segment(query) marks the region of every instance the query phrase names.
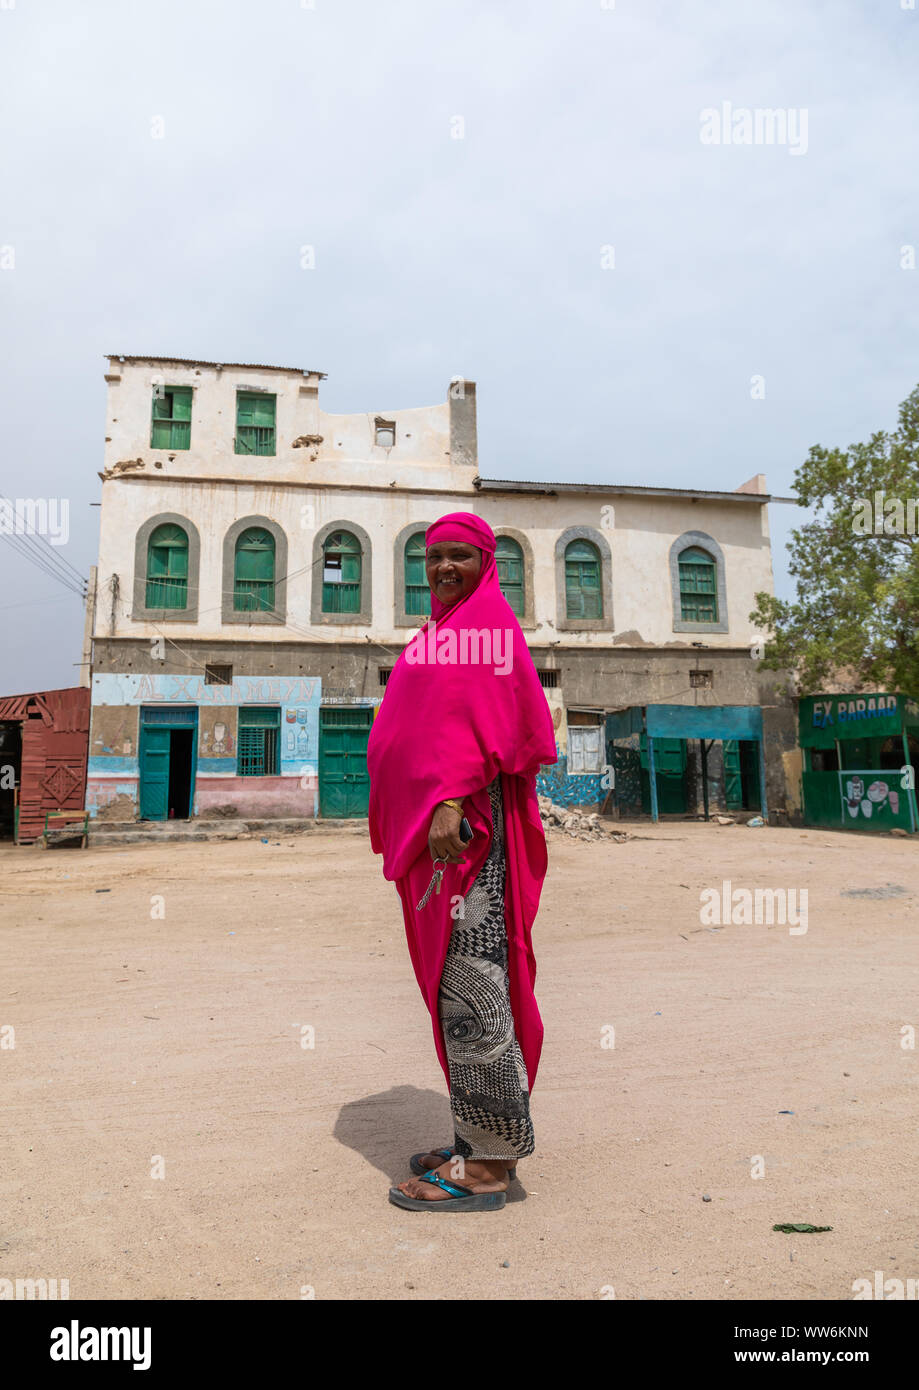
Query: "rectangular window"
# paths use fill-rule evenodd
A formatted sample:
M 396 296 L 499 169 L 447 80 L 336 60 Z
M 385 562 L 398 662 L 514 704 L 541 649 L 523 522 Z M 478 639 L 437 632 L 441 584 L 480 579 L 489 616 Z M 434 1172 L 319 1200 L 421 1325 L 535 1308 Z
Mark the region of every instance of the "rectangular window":
M 190 432 L 192 401 L 192 387 L 159 387 L 154 388 L 152 412 L 151 447 L 156 449 L 175 450 L 190 448 Z
M 216 664 L 205 664 L 205 684 L 222 685 L 231 685 L 233 678 L 232 674 L 233 670 L 232 665 Z
M 280 708 L 252 707 L 240 707 L 239 712 L 237 773 L 241 776 L 279 776 L 279 754 Z
M 713 688 L 713 671 L 709 670 L 695 670 L 690 672 L 690 688 Z
M 276 454 L 276 395 L 237 392 L 237 412 L 235 450 L 237 454 L 272 456 Z
M 538 672 L 541 685 L 544 688 L 556 688 L 558 685 L 558 671 L 552 670 L 541 670 Z
M 384 687 L 387 683 L 391 672 L 391 668 L 379 668 L 378 673 L 379 685 Z
M 385 447 L 392 447 L 395 443 L 395 422 L 377 418 L 375 421 L 375 445 Z
M 597 725 L 588 725 L 568 726 L 568 774 L 584 774 L 597 773 L 601 770 L 600 749 L 600 739 L 601 727 Z

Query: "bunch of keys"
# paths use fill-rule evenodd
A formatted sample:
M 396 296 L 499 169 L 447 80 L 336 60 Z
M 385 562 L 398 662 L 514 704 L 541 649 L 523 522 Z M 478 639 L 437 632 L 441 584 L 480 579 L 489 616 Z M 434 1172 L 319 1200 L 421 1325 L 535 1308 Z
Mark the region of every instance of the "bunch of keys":
M 417 905 L 416 910 L 421 910 L 426 906 L 433 893 L 440 894 L 444 872 L 444 867 L 449 860 L 445 859 L 434 859 L 434 871 L 430 882 L 422 898 Z
M 444 867 L 449 861 L 445 858 L 438 858 L 433 860 L 434 868 L 432 878 L 421 900 L 417 905 L 416 910 L 421 910 L 426 906 L 433 893 L 440 894 L 444 871 Z M 462 842 L 466 845 L 473 837 L 473 831 L 466 817 L 463 817 L 460 822 L 459 835 Z

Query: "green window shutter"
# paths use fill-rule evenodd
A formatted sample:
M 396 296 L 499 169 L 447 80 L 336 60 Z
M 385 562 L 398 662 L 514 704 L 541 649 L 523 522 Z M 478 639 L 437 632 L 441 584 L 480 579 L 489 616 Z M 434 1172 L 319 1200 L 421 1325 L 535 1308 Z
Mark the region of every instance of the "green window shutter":
M 405 546 L 404 559 L 405 594 L 405 611 L 407 615 L 431 615 L 431 592 L 426 577 L 425 559 L 426 551 L 424 532 L 417 532 L 409 538 Z
M 237 392 L 237 415 L 235 453 L 265 456 L 274 456 L 276 452 L 276 396 Z
M 516 541 L 509 537 L 503 536 L 498 538 L 495 558 L 501 590 L 516 615 L 523 616 L 525 609 L 524 586 L 524 566 L 522 549 Z
M 718 622 L 717 585 L 716 565 L 712 556 L 697 547 L 692 547 L 680 553 L 678 566 L 680 593 L 681 617 L 684 622 Z
M 153 393 L 152 412 L 151 447 L 171 450 L 186 449 L 190 448 L 190 430 L 192 406 L 192 388 L 176 387 L 162 388 L 161 393 Z
M 188 572 L 188 536 L 180 526 L 165 524 L 154 529 L 148 541 L 145 607 L 152 609 L 184 610 L 187 606 Z
M 236 544 L 233 605 L 235 611 L 273 611 L 275 604 L 275 538 L 268 532 L 258 528 L 250 528 L 242 533 Z
M 279 776 L 280 718 L 280 709 L 276 707 L 240 707 L 238 715 L 237 748 L 237 771 L 239 776 Z
M 324 544 L 323 563 L 322 613 L 360 613 L 361 603 L 362 556 L 360 542 L 351 533 L 340 531 L 329 536 Z
M 569 619 L 596 619 L 602 617 L 601 568 L 599 553 L 593 544 L 583 539 L 569 543 L 565 553 L 566 614 Z
M 192 392 L 189 387 L 188 389 L 176 389 L 172 390 L 173 405 L 172 416 L 173 420 L 182 422 L 191 420 Z

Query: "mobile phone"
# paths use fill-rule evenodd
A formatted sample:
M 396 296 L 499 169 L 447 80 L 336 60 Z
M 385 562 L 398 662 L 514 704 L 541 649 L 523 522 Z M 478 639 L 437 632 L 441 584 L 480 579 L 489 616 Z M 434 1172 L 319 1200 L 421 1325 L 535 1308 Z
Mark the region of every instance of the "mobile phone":
M 461 819 L 459 831 L 460 839 L 465 843 L 472 839 L 474 834 L 466 817 L 465 816 Z

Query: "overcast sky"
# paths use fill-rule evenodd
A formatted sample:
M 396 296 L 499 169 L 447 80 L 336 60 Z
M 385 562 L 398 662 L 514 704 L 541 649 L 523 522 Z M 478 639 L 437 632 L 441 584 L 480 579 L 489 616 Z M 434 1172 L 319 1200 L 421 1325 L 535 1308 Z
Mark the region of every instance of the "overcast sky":
M 478 381 L 480 470 L 486 476 L 732 489 L 759 471 L 783 495 L 812 443 L 845 445 L 895 424 L 897 405 L 919 381 L 919 272 L 901 269 L 901 246 L 919 244 L 919 11 L 890 0 L 365 0 L 157 0 L 0 0 L 0 244 L 3 320 L 1 493 L 70 499 L 70 540 L 62 554 L 84 575 L 96 556 L 104 424 L 104 353 L 116 352 L 301 366 L 328 372 L 320 403 L 334 413 L 408 407 L 444 400 L 451 375 Z M 82 631 L 81 602 L 0 542 L 0 694 L 75 684 Z M 791 120 L 785 145 L 704 143 L 707 108 L 784 110 Z M 794 508 L 770 507 L 778 592 L 788 594 L 783 545 Z M 315 270 L 301 269 L 301 247 L 315 247 Z

